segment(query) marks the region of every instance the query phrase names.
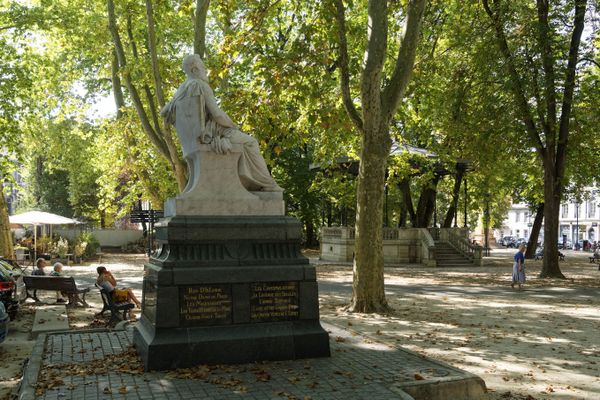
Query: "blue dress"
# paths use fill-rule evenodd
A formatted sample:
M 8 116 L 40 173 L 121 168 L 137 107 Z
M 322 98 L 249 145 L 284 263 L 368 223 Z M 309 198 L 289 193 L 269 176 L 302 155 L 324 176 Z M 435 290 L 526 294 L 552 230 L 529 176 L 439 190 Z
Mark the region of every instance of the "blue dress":
M 524 254 L 520 251 L 519 251 L 515 254 L 514 259 L 512 279 L 513 283 L 525 283 L 526 279 L 524 265 Z M 519 260 L 521 261 L 521 265 L 523 266 L 522 271 L 518 271 Z

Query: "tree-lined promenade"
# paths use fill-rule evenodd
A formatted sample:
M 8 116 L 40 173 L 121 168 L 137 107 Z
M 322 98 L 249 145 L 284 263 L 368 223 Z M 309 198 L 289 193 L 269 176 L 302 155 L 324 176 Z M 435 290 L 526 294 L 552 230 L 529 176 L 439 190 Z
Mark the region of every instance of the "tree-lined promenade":
M 180 63 L 184 55 L 195 52 L 203 56 L 210 71 L 209 79 L 222 108 L 247 132 L 256 138 L 273 176 L 285 190 L 288 213 L 302 221 L 306 243 L 315 245 L 319 226 L 330 217 L 348 214 L 357 231 L 352 310 L 367 312 L 386 310 L 381 231 L 382 224 L 430 226 L 434 204 L 440 215 L 466 209 L 469 230 L 474 231 L 488 202 L 492 227 L 500 225 L 511 201 L 525 201 L 539 214 L 532 229 L 538 233 L 543 222 L 546 255 L 540 276 L 563 277 L 556 255 L 560 201 L 585 196 L 584 189 L 598 181 L 599 119 L 597 5 L 587 0 L 444 2 L 418 0 L 347 2 L 341 0 L 306 2 L 256 0 L 215 2 L 207 0 L 166 2 L 148 0 L 132 2 L 70 0 L 48 4 L 5 0 L 0 11 L 0 76 L 0 144 L 5 191 L 17 186 L 10 178 L 16 169 L 25 183 L 19 189 L 18 210 L 37 208 L 82 219 L 99 226 L 112 226 L 142 199 L 157 208 L 184 187 L 188 175 L 174 131 L 162 121 L 159 113 L 182 79 Z M 440 156 L 434 161 L 411 153 L 392 158 L 388 157 L 393 142 L 424 148 Z M 7 206 L 0 202 L 0 252 L 12 255 L 8 233 Z M 335 165 L 341 156 L 361 160 L 357 180 Z M 456 160 L 468 160 L 468 196 L 459 196 L 464 172 Z M 312 173 L 309 164 L 331 166 Z M 110 101 L 113 112 L 97 109 Z M 384 201 L 391 212 L 384 222 Z M 413 215 L 415 203 L 424 218 Z M 449 178 L 437 174 L 442 165 Z
M 484 398 L 488 400 L 506 399 L 519 400 L 534 398 L 540 400 L 561 397 L 568 399 L 594 398 L 600 391 L 600 349 L 594 335 L 599 329 L 598 314 L 600 299 L 596 295 L 600 282 L 600 271 L 588 262 L 586 255 L 576 251 L 565 251 L 567 260 L 561 263 L 561 270 L 573 279 L 559 280 L 534 278 L 542 269 L 541 261 L 526 261 L 527 271 L 532 276 L 521 293 L 509 288 L 512 250 L 494 250 L 483 266 L 478 268 L 440 270 L 413 266 L 399 266 L 385 269 L 388 302 L 394 311 L 387 314 L 372 314 L 350 313 L 344 309 L 351 297 L 352 266 L 321 263 L 317 265 L 322 321 L 350 329 L 363 347 L 374 341 L 392 347 L 401 346 L 478 375 L 485 381 L 488 392 Z M 11 340 L 3 344 L 4 356 L 11 361 L 0 365 L 0 399 L 20 381 L 22 360 L 28 357 L 35 342 L 27 340 L 33 319 L 34 303 L 27 303 L 11 326 Z M 139 265 L 147 259 L 144 255 L 106 254 L 102 263 L 122 282 L 133 288 L 136 296 L 141 297 L 142 283 Z M 86 298 L 92 307 L 69 309 L 70 328 L 76 330 L 102 327 L 106 321 L 95 315 L 103 306 L 98 291 L 91 291 Z M 80 284 L 92 284 L 96 278 L 94 265 L 65 267 L 65 273 L 75 277 Z M 313 381 L 298 380 L 301 374 L 289 372 L 300 389 Z M 269 374 L 281 367 L 265 363 L 258 365 Z M 43 300 L 53 302 L 56 296 L 53 292 L 39 293 Z M 252 380 L 244 385 L 260 385 Z M 236 387 L 228 389 L 233 396 Z M 317 392 L 322 384 L 314 386 Z M 369 374 L 377 373 L 375 367 Z

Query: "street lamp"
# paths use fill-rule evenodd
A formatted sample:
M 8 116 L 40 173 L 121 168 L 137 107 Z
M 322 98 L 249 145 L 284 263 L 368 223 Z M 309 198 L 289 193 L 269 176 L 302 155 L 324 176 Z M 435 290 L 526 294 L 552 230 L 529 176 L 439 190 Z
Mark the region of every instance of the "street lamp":
M 573 245 L 576 250 L 579 250 L 579 226 L 578 222 L 579 212 L 579 202 L 577 201 L 576 200 L 575 205 L 576 222 L 575 235 L 575 239 Z
M 467 228 L 468 224 L 467 217 L 468 219 L 468 196 L 467 179 L 465 175 L 464 180 L 464 228 Z

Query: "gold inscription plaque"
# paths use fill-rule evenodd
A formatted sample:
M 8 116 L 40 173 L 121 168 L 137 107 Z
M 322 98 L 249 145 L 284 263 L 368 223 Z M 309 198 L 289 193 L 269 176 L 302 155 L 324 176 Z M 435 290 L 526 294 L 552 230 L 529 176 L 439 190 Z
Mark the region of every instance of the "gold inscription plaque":
M 251 322 L 264 322 L 293 320 L 298 319 L 299 315 L 298 286 L 298 282 L 263 282 L 261 283 L 253 283 L 250 287 L 250 318 Z
M 195 285 L 180 287 L 180 320 L 182 325 L 186 326 L 232 324 L 232 310 L 231 285 Z

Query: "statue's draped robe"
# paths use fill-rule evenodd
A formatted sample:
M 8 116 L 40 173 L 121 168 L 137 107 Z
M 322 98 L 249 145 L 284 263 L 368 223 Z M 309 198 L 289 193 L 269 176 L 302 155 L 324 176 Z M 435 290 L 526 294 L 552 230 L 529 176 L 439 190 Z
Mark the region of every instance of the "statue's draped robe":
M 256 140 L 252 137 L 239 131 L 233 124 L 229 127 L 219 123 L 217 119 L 230 121 L 229 117 L 216 105 L 212 91 L 207 83 L 199 79 L 188 79 L 179 88 L 172 99 L 161 112 L 167 122 L 175 126 L 183 151 L 183 155 L 191 169 L 197 167 L 197 160 L 193 159 L 199 156 L 199 143 L 211 143 L 213 150 L 222 153 L 226 152 L 231 144 L 242 144 L 243 152 L 238 163 L 238 171 L 240 180 L 246 189 L 252 191 L 281 191 L 280 187 L 276 184 L 269 172 Z M 187 189 L 193 187 L 193 182 L 189 182 Z M 197 179 L 197 174 L 191 173 Z

